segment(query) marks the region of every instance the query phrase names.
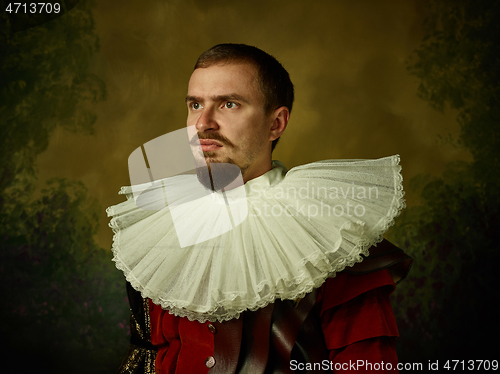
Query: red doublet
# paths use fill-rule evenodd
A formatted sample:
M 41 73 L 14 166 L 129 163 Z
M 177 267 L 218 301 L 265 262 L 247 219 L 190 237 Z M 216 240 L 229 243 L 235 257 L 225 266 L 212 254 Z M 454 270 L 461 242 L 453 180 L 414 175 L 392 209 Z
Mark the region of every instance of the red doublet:
M 317 302 L 321 315 L 322 328 L 332 367 L 343 365 L 343 369 L 349 369 L 348 363 L 361 362 L 375 364 L 383 362 L 392 364 L 392 373 L 396 373 L 397 357 L 393 338 L 398 336 L 398 329 L 389 299 L 395 285 L 388 271 L 385 269 L 368 274 L 356 275 L 341 272 L 334 278 L 329 278 L 320 289 Z M 158 349 L 155 365 L 157 374 L 209 373 L 209 369 L 206 365 L 206 360 L 214 355 L 214 329 L 210 322 L 202 323 L 174 316 L 150 301 L 151 340 Z M 371 372 L 359 366 L 357 372 Z M 381 369 L 373 372 L 381 373 Z

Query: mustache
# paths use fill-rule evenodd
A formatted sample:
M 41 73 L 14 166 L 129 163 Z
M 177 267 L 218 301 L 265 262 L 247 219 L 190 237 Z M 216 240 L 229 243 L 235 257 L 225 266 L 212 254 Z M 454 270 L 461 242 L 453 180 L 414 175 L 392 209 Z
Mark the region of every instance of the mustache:
M 235 145 L 228 139 L 222 135 L 217 133 L 197 133 L 198 137 L 199 140 L 204 139 L 216 140 L 222 144 L 230 147 L 235 148 Z M 194 146 L 199 145 L 198 141 L 197 141 L 194 136 L 189 142 L 190 145 Z

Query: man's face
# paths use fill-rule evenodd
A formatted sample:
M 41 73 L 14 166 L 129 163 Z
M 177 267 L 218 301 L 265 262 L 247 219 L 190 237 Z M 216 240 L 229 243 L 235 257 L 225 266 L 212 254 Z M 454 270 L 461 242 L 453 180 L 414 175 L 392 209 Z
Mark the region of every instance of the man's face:
M 266 115 L 264 108 L 264 98 L 257 81 L 257 72 L 253 65 L 246 63 L 235 63 L 213 65 L 207 68 L 199 68 L 194 71 L 189 82 L 186 101 L 188 108 L 187 126 L 195 126 L 200 140 L 202 150 L 207 163 L 231 163 L 236 165 L 240 168 L 245 182 L 267 172 L 271 167 L 271 143 L 276 137 L 271 130 L 274 119 L 272 114 Z

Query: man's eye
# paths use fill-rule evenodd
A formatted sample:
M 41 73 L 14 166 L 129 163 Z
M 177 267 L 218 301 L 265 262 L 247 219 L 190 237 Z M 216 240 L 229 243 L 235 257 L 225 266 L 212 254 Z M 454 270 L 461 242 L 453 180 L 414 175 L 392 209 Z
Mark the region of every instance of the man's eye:
M 199 103 L 192 103 L 191 106 L 192 109 L 196 110 L 200 108 L 201 107 Z
M 225 105 L 226 108 L 231 109 L 237 107 L 237 104 L 233 102 L 226 102 Z

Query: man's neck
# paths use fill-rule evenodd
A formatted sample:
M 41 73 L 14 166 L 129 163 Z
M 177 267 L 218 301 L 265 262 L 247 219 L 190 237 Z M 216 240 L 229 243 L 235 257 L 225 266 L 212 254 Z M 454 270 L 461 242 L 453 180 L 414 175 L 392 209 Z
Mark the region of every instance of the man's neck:
M 257 178 L 266 173 L 272 169 L 272 162 L 270 158 L 269 160 L 267 160 L 256 168 L 251 170 L 249 168 L 243 175 L 243 179 L 244 183 L 246 183 L 250 180 Z

